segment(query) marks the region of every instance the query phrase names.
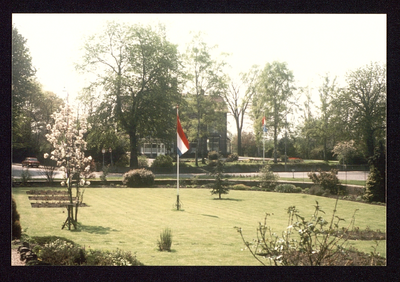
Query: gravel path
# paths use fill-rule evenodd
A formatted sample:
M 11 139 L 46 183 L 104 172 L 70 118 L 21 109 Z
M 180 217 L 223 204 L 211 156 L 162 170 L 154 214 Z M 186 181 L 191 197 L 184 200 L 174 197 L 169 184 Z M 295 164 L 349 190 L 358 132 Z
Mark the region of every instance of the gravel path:
M 11 265 L 14 266 L 25 266 L 25 262 L 20 260 L 20 256 L 17 250 L 15 249 L 10 250 L 12 251 L 11 258 Z

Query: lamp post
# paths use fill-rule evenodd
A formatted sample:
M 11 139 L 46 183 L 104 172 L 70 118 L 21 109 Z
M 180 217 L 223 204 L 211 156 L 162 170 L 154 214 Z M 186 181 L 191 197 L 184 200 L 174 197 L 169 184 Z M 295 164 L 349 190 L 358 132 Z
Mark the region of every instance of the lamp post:
M 103 170 L 104 168 L 104 155 L 106 151 L 103 147 L 102 151 L 103 157 Z

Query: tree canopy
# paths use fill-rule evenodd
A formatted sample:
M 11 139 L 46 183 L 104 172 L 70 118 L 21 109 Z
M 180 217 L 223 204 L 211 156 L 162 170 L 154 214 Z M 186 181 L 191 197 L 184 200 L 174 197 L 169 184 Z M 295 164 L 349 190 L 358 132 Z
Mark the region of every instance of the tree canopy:
M 156 27 L 136 25 L 130 26 L 109 21 L 104 32 L 91 37 L 85 42 L 84 49 L 86 53 L 83 59 L 83 63 L 77 67 L 84 71 L 93 71 L 98 77 L 93 83 L 103 94 L 112 105 L 112 110 L 109 114 L 114 115 L 119 126 L 129 135 L 131 156 L 130 161 L 130 167 L 138 168 L 137 151 L 139 138 L 149 134 L 158 138 L 171 138 L 175 130 L 175 112 L 172 107 L 179 104 L 181 98 L 180 91 L 179 57 L 176 46 L 170 43 L 167 39 L 164 26 L 160 25 Z

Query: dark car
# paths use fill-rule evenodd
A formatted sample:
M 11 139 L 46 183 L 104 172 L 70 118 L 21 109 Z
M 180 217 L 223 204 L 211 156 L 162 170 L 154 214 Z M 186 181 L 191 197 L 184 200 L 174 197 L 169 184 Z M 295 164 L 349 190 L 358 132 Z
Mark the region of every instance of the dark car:
M 40 163 L 37 159 L 37 158 L 32 157 L 28 157 L 23 161 L 22 162 L 22 167 L 26 166 L 29 167 L 39 167 Z

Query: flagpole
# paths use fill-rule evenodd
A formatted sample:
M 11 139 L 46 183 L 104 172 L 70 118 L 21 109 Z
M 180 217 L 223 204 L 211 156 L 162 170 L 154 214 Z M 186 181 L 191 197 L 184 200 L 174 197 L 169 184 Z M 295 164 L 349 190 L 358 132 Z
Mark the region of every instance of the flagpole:
M 177 207 L 177 209 L 178 211 L 180 207 L 179 198 L 179 154 L 177 151 L 177 205 L 176 203 Z M 179 117 L 179 113 L 178 104 L 177 107 L 177 118 Z M 177 145 L 178 143 L 178 134 L 177 136 Z M 177 129 L 178 127 L 178 122 L 177 124 Z
M 265 161 L 265 129 L 264 131 L 265 123 L 265 114 L 264 112 L 263 121 L 263 129 L 262 127 L 263 135 L 263 165 Z

